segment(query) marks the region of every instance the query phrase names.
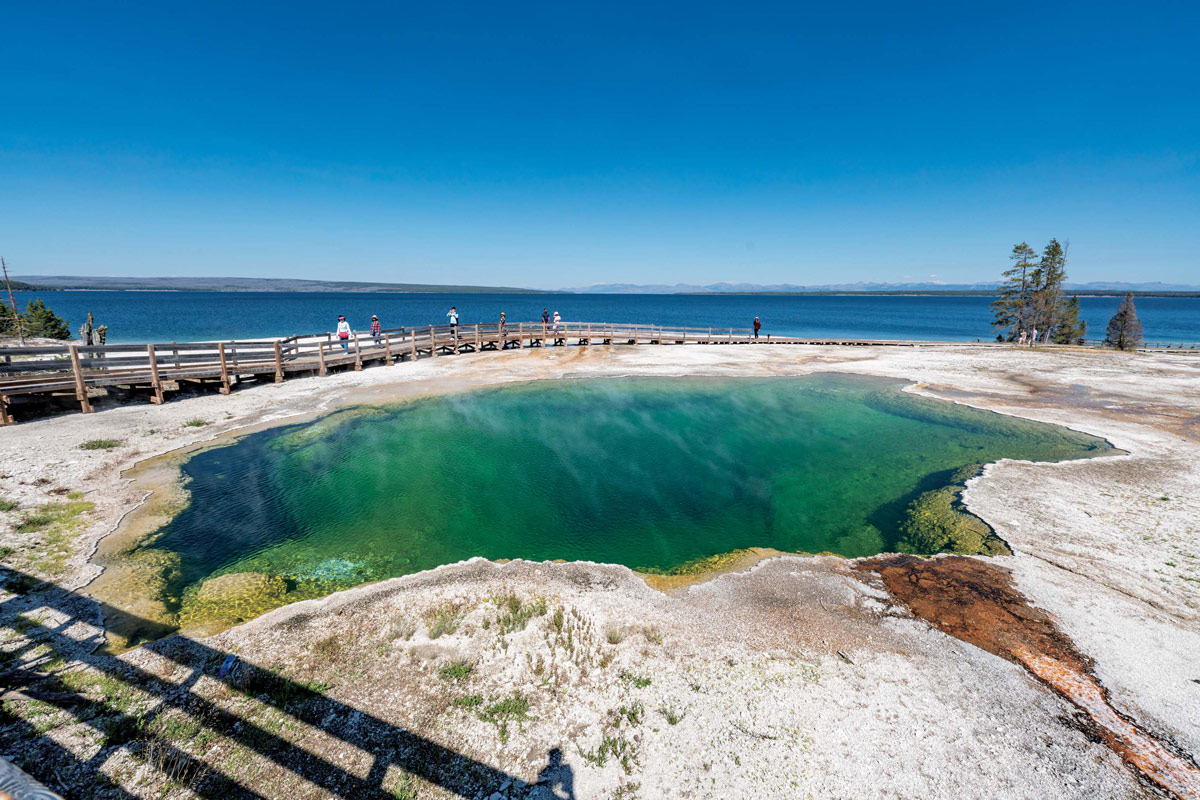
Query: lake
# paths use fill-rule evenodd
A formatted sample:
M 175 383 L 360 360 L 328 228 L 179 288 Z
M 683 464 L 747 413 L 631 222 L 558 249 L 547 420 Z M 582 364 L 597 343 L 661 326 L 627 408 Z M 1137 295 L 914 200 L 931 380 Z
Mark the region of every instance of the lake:
M 448 307 L 457 304 L 463 324 L 496 321 L 502 310 L 512 322 L 540 319 L 542 308 L 560 312 L 565 320 L 703 327 L 749 327 L 755 315 L 763 320 L 763 334 L 839 337 L 968 341 L 992 339 L 990 297 L 709 295 L 479 294 L 65 291 L 36 293 L 17 292 L 19 306 L 38 295 L 77 331 L 90 310 L 99 324 L 108 324 L 110 343 L 133 343 L 275 337 L 332 330 L 340 313 L 357 329 L 368 329 L 371 315 L 378 314 L 385 328 L 445 324 Z M 1135 300 L 1148 341 L 1200 342 L 1200 298 L 1146 297 Z M 1089 338 L 1103 338 L 1105 328 L 1121 299 L 1117 297 L 1080 297 Z

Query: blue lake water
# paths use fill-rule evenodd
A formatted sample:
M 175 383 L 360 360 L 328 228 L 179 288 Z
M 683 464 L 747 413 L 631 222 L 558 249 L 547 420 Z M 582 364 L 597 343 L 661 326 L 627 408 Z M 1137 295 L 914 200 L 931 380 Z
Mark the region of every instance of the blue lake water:
M 109 343 L 129 343 L 271 337 L 331 330 L 342 313 L 356 329 L 367 329 L 372 314 L 378 314 L 385 328 L 445 323 L 448 307 L 457 304 L 462 323 L 495 322 L 502 310 L 512 322 L 540 319 L 542 308 L 559 311 L 566 320 L 704 327 L 749 327 L 756 315 L 763 321 L 763 334 L 972 341 L 992 339 L 990 297 L 858 296 L 499 294 L 139 292 L 131 291 L 17 292 L 19 305 L 38 295 L 76 330 L 91 311 L 99 324 L 109 325 Z M 1148 297 L 1135 299 L 1148 341 L 1200 342 L 1200 298 Z M 1090 338 L 1103 338 L 1105 326 L 1121 300 L 1117 297 L 1081 297 L 1080 302 Z

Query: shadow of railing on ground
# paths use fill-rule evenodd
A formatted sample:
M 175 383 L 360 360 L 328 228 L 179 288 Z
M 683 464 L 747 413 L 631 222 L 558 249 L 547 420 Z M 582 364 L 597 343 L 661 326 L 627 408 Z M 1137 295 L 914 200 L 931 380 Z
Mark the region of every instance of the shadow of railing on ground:
M 66 634 L 75 623 L 127 617 L 130 624 L 150 623 L 60 587 L 43 584 L 40 590 L 0 602 L 0 626 L 15 632 L 18 614 L 24 614 L 20 633 L 31 641 L 0 664 L 0 689 L 14 702 L 43 702 L 88 725 L 108 742 L 87 759 L 79 757 L 19 715 L 3 712 L 0 723 L 17 733 L 0 739 L 7 753 L 13 740 L 30 737 L 38 742 L 38 759 L 16 765 L 68 797 L 134 797 L 102 769 L 118 744 L 153 744 L 155 761 L 174 774 L 196 776 L 193 792 L 206 799 L 278 797 L 262 787 L 244 786 L 234 777 L 150 733 L 156 717 L 175 709 L 203 722 L 203 727 L 259 755 L 332 796 L 359 798 L 394 798 L 398 795 L 383 785 L 391 766 L 468 799 L 487 794 L 507 783 L 522 787 L 521 779 L 276 673 L 241 660 L 229 669 L 227 653 L 177 634 L 145 647 L 187 671 L 181 681 L 167 680 L 123 659 L 97 652 L 98 639 L 82 644 Z M 324 756 L 225 708 L 195 689 L 204 677 L 273 708 L 365 754 L 371 761 L 364 774 L 356 774 Z M 112 690 L 119 693 L 125 687 L 149 693 L 154 706 L 145 712 L 131 710 L 126 704 L 90 696 L 70 676 L 81 664 L 118 683 Z M 15 653 L 31 654 L 48 645 L 55 653 L 45 670 L 26 666 Z M 45 609 L 67 617 L 57 625 L 42 624 L 27 615 Z M 0 568 L 6 586 L 35 579 L 7 568 Z M 560 754 L 542 773 L 571 775 Z

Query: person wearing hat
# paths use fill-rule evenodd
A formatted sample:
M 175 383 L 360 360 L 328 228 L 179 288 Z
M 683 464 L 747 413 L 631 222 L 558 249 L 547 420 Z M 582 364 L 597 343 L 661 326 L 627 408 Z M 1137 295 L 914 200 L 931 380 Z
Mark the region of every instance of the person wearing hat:
M 344 315 L 339 315 L 336 331 L 341 344 L 344 350 L 348 352 L 348 343 L 351 331 L 350 327 Z
M 502 342 L 502 349 L 507 349 L 509 344 L 507 340 L 507 324 L 506 315 L 503 311 L 500 313 L 499 326 L 499 331 Z
M 370 332 L 374 340 L 375 345 L 378 346 L 380 342 L 380 338 L 382 333 L 381 324 L 377 316 L 378 315 L 372 315 L 371 319 Z

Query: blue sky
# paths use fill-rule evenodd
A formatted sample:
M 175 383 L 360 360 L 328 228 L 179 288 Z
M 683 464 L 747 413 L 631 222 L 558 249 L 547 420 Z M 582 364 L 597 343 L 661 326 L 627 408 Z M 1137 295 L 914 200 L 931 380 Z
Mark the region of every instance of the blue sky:
M 1200 3 L 842 3 L 802 4 L 164 3 L 6 3 L 0 13 L 0 249 L 15 274 L 230 275 L 521 285 L 549 288 L 607 282 L 715 282 L 969 281 L 995 278 L 1015 240 L 1069 239 L 1071 280 L 1200 281 Z

